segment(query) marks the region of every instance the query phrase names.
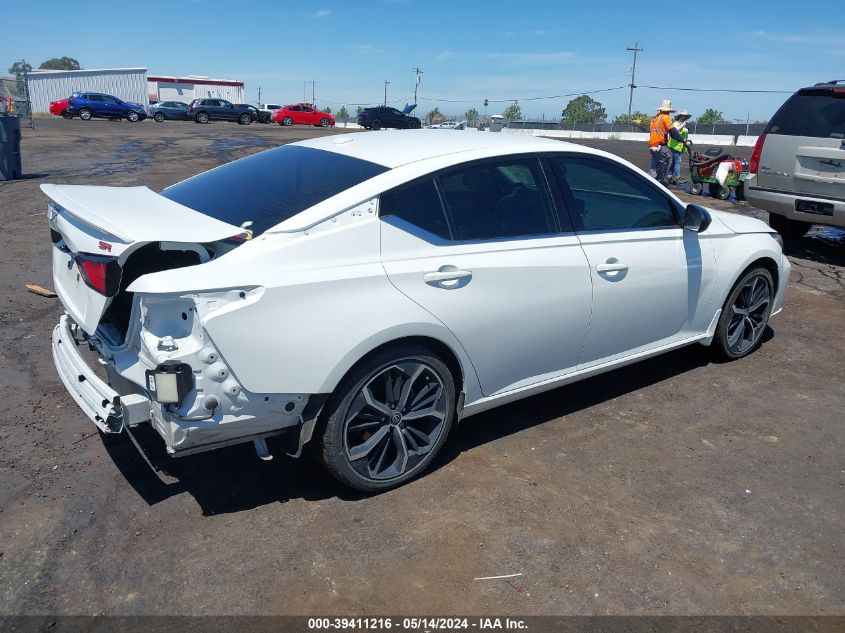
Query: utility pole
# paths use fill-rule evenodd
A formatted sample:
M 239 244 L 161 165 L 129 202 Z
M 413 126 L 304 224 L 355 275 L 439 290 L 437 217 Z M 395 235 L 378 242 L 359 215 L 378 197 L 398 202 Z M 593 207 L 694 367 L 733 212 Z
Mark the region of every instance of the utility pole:
M 415 67 L 417 68 L 412 69 L 416 74 L 415 88 L 414 95 L 414 103 L 417 104 L 417 96 L 418 90 L 421 80 L 421 76 L 424 72 L 419 67 Z
M 258 104 L 260 108 L 262 104 L 261 94 L 262 96 L 262 89 L 260 85 L 258 88 Z
M 388 86 L 391 82 L 387 80 L 384 80 L 384 106 L 386 106 L 387 102 L 387 94 Z
M 311 85 L 311 99 L 310 103 L 315 106 L 315 89 L 316 81 L 312 76 L 312 80 L 304 82 L 304 102 L 308 102 L 308 86 Z
M 635 77 L 637 57 L 638 52 L 642 52 L 644 50 L 638 47 L 638 42 L 635 42 L 635 46 L 633 48 L 629 47 L 625 50 L 633 52 L 633 64 L 631 74 L 631 82 L 629 85 L 628 124 L 630 125 L 630 121 L 632 106 L 633 91 L 636 86 L 635 83 Z

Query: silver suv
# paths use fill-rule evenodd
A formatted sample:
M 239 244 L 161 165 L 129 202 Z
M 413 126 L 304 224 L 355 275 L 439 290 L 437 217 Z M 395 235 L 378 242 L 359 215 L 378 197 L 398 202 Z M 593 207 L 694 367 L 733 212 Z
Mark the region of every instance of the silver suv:
M 744 184 L 745 197 L 751 204 L 769 212 L 769 225 L 785 237 L 802 238 L 813 224 L 845 227 L 845 79 L 820 84 L 799 90 L 779 109 L 757 141 L 750 162 L 750 170 L 754 175 Z

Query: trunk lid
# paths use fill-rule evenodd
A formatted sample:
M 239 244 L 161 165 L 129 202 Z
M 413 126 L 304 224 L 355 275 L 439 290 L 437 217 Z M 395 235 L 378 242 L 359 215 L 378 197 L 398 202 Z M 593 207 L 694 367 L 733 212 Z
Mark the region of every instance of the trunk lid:
M 208 216 L 161 196 L 146 187 L 110 187 L 43 184 L 41 189 L 52 201 L 48 215 L 53 243 L 53 274 L 55 289 L 66 310 L 86 333 L 93 334 L 113 299 L 126 263 L 131 254 L 146 245 L 155 242 L 167 242 L 169 249 L 191 251 L 199 246 L 243 234 L 243 229 Z M 102 293 L 88 284 L 99 269 L 91 268 L 92 262 L 110 276 L 110 290 Z

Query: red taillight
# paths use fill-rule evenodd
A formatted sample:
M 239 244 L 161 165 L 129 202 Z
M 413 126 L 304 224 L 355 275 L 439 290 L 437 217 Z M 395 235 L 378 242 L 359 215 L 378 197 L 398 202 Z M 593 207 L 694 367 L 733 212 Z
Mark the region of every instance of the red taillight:
M 749 171 L 754 174 L 758 173 L 759 164 L 764 142 L 767 134 L 764 131 L 758 138 L 755 144 L 749 163 Z
M 104 296 L 111 297 L 117 294 L 120 284 L 121 270 L 116 258 L 81 254 L 76 256 L 76 262 L 81 275 L 87 285 Z

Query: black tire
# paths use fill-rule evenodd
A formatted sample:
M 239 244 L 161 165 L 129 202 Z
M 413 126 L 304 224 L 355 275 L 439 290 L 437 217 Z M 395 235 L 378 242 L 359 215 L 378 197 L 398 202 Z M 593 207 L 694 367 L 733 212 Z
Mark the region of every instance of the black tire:
M 92 111 L 87 108 L 81 108 L 79 111 L 79 117 L 81 120 L 88 121 L 92 119 L 93 115 Z
M 263 115 L 260 122 L 264 124 L 269 124 L 271 121 L 271 116 L 270 114 L 267 114 Z
M 73 118 L 73 114 L 68 111 L 69 110 L 65 110 L 61 112 L 61 117 L 67 120 L 69 120 Z
M 126 119 L 130 122 L 134 123 L 139 121 L 140 120 L 140 116 L 137 112 L 133 110 L 129 110 L 126 115 Z
M 292 117 L 288 116 L 284 116 L 282 120 L 281 124 L 285 126 L 292 126 L 293 122 Z
M 371 128 L 376 131 L 380 130 L 382 126 L 382 122 L 380 120 L 376 119 L 371 122 Z
M 805 236 L 813 224 L 795 220 L 791 220 L 781 215 L 770 213 L 768 222 L 770 227 L 774 228 L 784 239 L 799 239 Z
M 238 121 L 239 125 L 249 125 L 251 124 L 253 120 L 251 115 L 247 113 L 244 113 L 239 116 Z
M 418 121 L 411 121 L 409 125 L 409 129 L 418 129 L 421 127 L 421 123 Z
M 710 196 L 721 200 L 725 200 L 729 199 L 731 190 L 730 191 L 730 187 L 720 185 L 719 183 L 709 183 L 709 190 Z
M 693 182 L 690 187 L 690 193 L 694 195 L 698 195 L 702 193 L 704 187 L 703 183 L 697 182 Z
M 166 117 L 165 116 L 162 112 L 156 112 L 153 117 L 154 121 L 160 123 L 164 121 Z
M 210 122 L 210 118 L 207 112 L 200 112 L 195 115 L 195 122 L 201 124 L 206 124 Z
M 748 270 L 735 284 L 723 306 L 713 341 L 712 346 L 719 357 L 726 360 L 736 360 L 750 354 L 759 346 L 770 316 L 775 293 L 775 288 L 771 274 L 766 268 L 759 266 Z M 762 286 L 753 286 L 758 282 L 766 285 L 767 293 L 765 305 L 743 315 L 744 307 L 737 310 L 733 309 L 740 303 L 747 303 L 753 307 L 759 300 L 756 296 L 756 292 L 762 292 Z M 753 331 L 751 336 L 745 337 L 748 327 Z M 751 283 L 752 289 L 748 290 Z
M 329 119 L 324 117 L 323 119 L 322 117 L 319 123 L 319 127 L 323 127 L 324 128 L 329 127 L 330 123 Z
M 361 362 L 347 374 L 329 399 L 321 415 L 314 448 L 318 458 L 335 478 L 347 486 L 368 493 L 383 491 L 402 485 L 422 473 L 432 462 L 445 442 L 455 418 L 456 393 L 453 375 L 441 358 L 425 347 L 415 344 L 399 344 L 382 350 Z M 406 426 L 397 403 L 389 419 L 377 409 L 365 406 L 349 417 L 350 408 L 364 397 L 365 386 L 380 380 L 382 376 L 398 391 L 405 395 L 405 402 L 411 402 L 413 397 L 426 399 L 437 393 L 435 400 L 422 409 L 439 409 L 436 414 L 417 419 Z M 380 433 L 382 438 L 354 462 L 349 455 L 349 451 L 359 450 Z M 402 372 L 404 367 L 420 367 L 420 373 L 414 372 L 407 393 L 401 379 L 408 379 L 408 374 Z M 383 466 L 386 457 L 394 460 L 380 473 L 372 474 Z M 404 445 L 404 460 L 394 443 L 399 441 Z M 415 395 L 413 389 L 423 378 L 425 382 Z M 347 449 L 350 439 L 360 440 L 359 444 Z M 427 436 L 424 431 L 415 430 L 415 426 L 432 429 Z M 368 430 L 361 430 L 361 416 L 367 416 L 363 424 Z M 349 428 L 350 423 L 357 423 L 358 429 Z M 429 444 L 419 440 L 428 436 Z M 408 408 L 413 411 L 413 402 Z

